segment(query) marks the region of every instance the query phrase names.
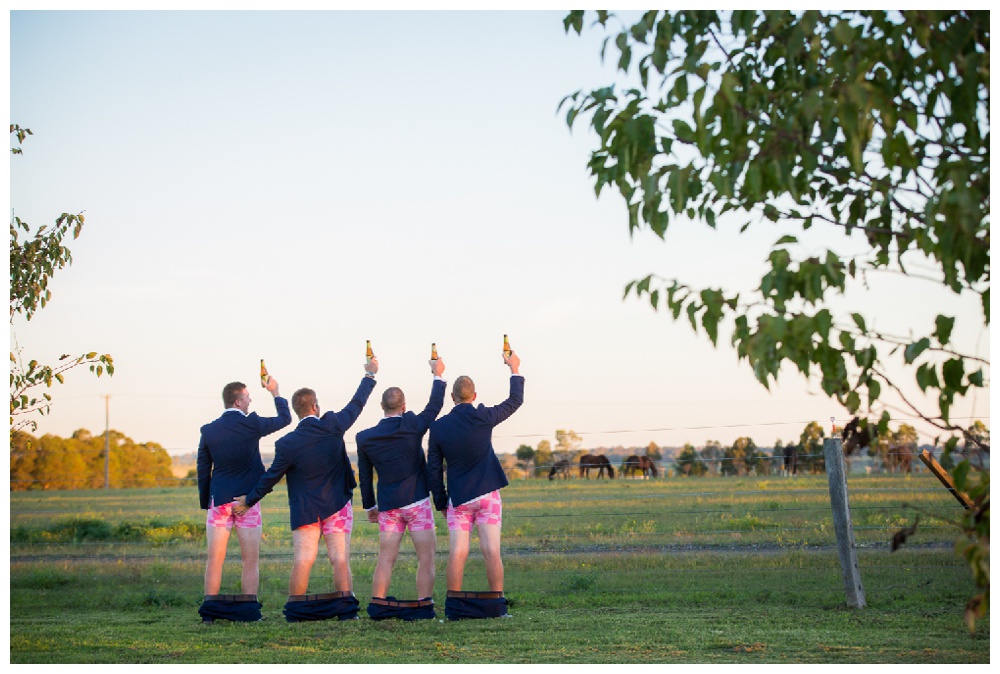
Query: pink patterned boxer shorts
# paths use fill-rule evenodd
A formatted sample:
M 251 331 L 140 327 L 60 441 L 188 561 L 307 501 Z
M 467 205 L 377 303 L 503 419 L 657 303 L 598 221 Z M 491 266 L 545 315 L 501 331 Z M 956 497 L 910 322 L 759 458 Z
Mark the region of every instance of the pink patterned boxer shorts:
M 446 514 L 449 530 L 459 530 L 471 532 L 473 525 L 495 525 L 500 526 L 502 521 L 502 503 L 499 491 L 496 490 L 455 507 L 449 502 Z
M 225 528 L 230 531 L 234 525 L 238 528 L 246 529 L 262 527 L 262 520 L 260 502 L 256 503 L 241 515 L 234 515 L 232 502 L 217 506 L 213 505 L 215 500 L 211 498 L 206 520 L 206 527 Z
M 429 497 L 412 505 L 379 512 L 378 519 L 380 532 L 389 532 L 404 533 L 408 526 L 411 532 L 434 530 L 433 512 Z
M 310 527 L 321 527 L 321 532 L 323 535 L 339 533 L 350 533 L 353 528 L 353 510 L 352 503 L 348 502 L 341 510 L 325 519 L 299 527 L 301 530 Z

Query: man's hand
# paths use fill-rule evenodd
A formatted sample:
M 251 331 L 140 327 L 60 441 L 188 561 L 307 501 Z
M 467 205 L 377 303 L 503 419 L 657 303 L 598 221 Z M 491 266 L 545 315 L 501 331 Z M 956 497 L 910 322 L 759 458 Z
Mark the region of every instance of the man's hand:
M 271 396 L 278 397 L 279 395 L 279 390 L 277 381 L 273 376 L 269 376 L 268 381 L 265 385 L 265 389 L 273 395 Z
M 367 510 L 368 521 L 372 523 L 378 523 L 378 519 L 379 511 L 377 507 Z
M 373 357 L 370 361 L 365 364 L 364 368 L 366 373 L 373 375 L 377 373 L 379 368 L 378 365 L 377 357 Z
M 434 360 L 430 360 L 429 362 L 431 369 L 433 375 L 439 377 L 441 376 L 445 369 L 445 364 L 441 358 Z
M 518 370 L 519 368 L 520 360 L 516 353 L 512 352 L 510 356 L 504 356 L 504 363 L 510 366 L 511 374 L 515 375 L 519 374 Z
M 246 502 L 246 495 L 241 495 L 233 499 L 233 511 L 235 515 L 240 516 L 244 514 L 248 509 Z

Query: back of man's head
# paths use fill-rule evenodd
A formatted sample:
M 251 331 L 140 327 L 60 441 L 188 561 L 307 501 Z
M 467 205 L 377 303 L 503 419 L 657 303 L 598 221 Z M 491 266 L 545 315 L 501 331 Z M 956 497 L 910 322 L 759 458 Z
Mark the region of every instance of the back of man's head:
M 222 394 L 225 409 L 233 408 L 243 390 L 246 390 L 246 385 L 240 382 L 231 382 L 224 387 Z
M 474 384 L 471 378 L 463 375 L 457 378 L 454 383 L 452 392 L 456 402 L 466 403 L 471 402 L 475 399 L 475 389 Z
M 315 391 L 308 388 L 302 388 L 294 392 L 291 401 L 292 407 L 299 419 L 301 419 L 310 414 L 317 399 Z
M 401 389 L 397 387 L 390 387 L 385 390 L 382 396 L 381 403 L 382 409 L 388 414 L 395 414 L 401 411 L 405 403 L 405 398 Z

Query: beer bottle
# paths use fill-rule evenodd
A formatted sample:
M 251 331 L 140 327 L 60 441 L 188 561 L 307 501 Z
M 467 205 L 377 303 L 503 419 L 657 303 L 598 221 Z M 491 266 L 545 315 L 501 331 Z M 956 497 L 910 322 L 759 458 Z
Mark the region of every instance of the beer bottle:
M 261 386 L 265 387 L 269 380 L 269 375 L 267 370 L 265 366 L 264 359 L 261 359 L 260 370 Z
M 512 354 L 512 350 L 511 350 L 507 334 L 504 334 L 503 353 L 504 357 L 509 358 Z
M 370 340 L 366 340 L 366 363 L 370 363 L 373 358 L 374 358 L 374 354 L 372 349 Z
M 438 359 L 438 355 L 436 347 L 436 343 L 432 343 L 431 352 L 431 360 L 436 360 Z

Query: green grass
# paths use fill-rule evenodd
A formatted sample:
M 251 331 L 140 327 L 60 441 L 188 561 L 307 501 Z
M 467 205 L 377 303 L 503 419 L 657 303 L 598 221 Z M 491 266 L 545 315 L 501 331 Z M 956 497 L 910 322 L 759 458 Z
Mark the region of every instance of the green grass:
M 260 597 L 264 623 L 199 625 L 204 557 L 203 517 L 194 488 L 11 494 L 10 662 L 16 663 L 762 663 L 989 663 L 989 617 L 970 636 L 962 621 L 962 609 L 973 590 L 969 574 L 951 547 L 953 536 L 940 519 L 956 514 L 952 498 L 928 476 L 868 476 L 851 478 L 851 500 L 868 607 L 860 610 L 846 608 L 824 476 L 791 479 L 717 478 L 637 481 L 518 481 L 503 491 L 506 588 L 513 620 L 409 623 L 361 621 L 287 624 L 282 617 L 291 553 L 284 488 L 264 500 L 265 538 L 262 552 Z M 368 601 L 377 548 L 377 529 L 356 514 L 351 553 L 356 592 L 363 607 Z M 405 542 L 390 593 L 414 597 L 415 558 Z M 903 550 L 890 554 L 886 543 L 897 526 L 909 522 L 922 512 L 918 533 Z M 447 528 L 438 520 L 438 614 L 442 620 Z M 223 592 L 239 592 L 239 551 L 233 539 L 224 573 Z M 466 589 L 486 589 L 481 559 L 473 554 L 466 569 Z M 331 590 L 330 568 L 321 557 L 313 571 L 310 592 Z

